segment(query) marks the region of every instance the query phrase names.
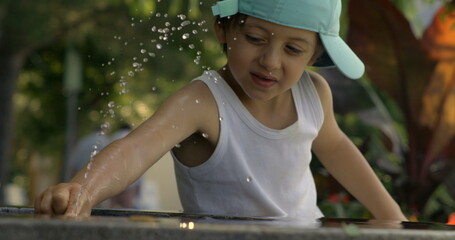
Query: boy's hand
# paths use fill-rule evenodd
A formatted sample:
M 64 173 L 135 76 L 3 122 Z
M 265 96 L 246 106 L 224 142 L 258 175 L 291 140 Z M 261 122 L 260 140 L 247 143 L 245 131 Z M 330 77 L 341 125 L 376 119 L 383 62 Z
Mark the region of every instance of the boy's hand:
M 91 212 L 91 208 L 90 203 L 88 196 L 86 192 L 82 190 L 81 184 L 77 183 L 61 183 L 59 184 L 48 188 L 35 199 L 35 214 L 65 215 L 70 216 L 89 216 Z M 81 191 L 78 204 L 78 196 Z

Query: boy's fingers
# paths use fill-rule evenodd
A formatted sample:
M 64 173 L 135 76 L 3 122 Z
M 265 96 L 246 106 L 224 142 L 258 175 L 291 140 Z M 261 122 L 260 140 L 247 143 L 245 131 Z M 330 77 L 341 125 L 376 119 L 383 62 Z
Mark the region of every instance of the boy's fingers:
M 40 214 L 41 212 L 40 213 L 41 209 L 40 207 L 42 195 L 41 193 L 39 196 L 35 198 L 34 204 L 35 214 Z
M 73 216 L 77 216 L 78 215 L 80 211 L 78 208 L 79 203 L 77 202 L 79 197 L 79 191 L 73 189 L 70 192 L 67 209 L 66 208 L 65 215 Z
M 52 204 L 52 208 L 53 214 L 64 214 L 68 206 L 70 193 L 69 193 L 67 189 L 58 189 L 57 187 L 57 189 L 53 191 Z
M 80 185 L 74 185 L 71 191 L 70 192 L 70 196 L 68 204 L 68 207 L 65 213 L 65 215 L 70 216 L 90 216 L 91 214 L 91 209 L 87 193 Z
M 52 214 L 52 210 L 51 206 L 52 200 L 52 191 L 48 189 L 42 195 L 41 199 L 39 203 L 40 205 L 38 206 L 40 214 Z

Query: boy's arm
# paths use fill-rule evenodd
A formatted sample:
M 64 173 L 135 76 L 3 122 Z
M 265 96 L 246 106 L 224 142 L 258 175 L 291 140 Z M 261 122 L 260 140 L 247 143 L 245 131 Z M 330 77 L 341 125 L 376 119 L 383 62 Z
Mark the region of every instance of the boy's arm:
M 352 142 L 339 128 L 334 116 L 331 91 L 325 80 L 319 75 L 312 73 L 312 77 L 320 97 L 324 112 L 324 122 L 318 135 L 313 144 L 312 148 L 315 154 L 330 173 L 358 200 L 367 208 L 370 210 L 376 219 L 385 220 L 396 220 L 405 221 L 406 219 L 402 213 L 398 205 L 392 198 L 377 177 L 362 154 Z
M 209 122 L 218 120 L 217 116 L 212 116 L 217 110 L 206 86 L 201 81 L 191 83 L 168 98 L 160 107 L 155 114 L 124 138 L 116 141 L 106 147 L 96 156 L 85 180 L 86 168 L 81 169 L 70 182 L 57 185 L 49 188 L 35 199 L 35 212 L 47 214 L 90 215 L 91 208 L 103 200 L 119 193 L 136 180 L 150 167 L 178 143 L 197 131 L 212 131 L 206 127 Z M 82 195 L 78 197 L 82 185 L 84 185 Z M 80 204 L 76 205 L 76 200 L 80 197 Z

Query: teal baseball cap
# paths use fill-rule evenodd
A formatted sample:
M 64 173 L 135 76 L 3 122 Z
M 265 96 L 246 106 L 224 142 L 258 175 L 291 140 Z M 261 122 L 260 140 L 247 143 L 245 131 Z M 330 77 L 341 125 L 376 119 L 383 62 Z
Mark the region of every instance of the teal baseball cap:
M 342 5 L 341 0 L 224 0 L 216 3 L 212 8 L 213 14 L 222 18 L 234 15 L 240 13 L 285 26 L 313 31 L 318 33 L 325 49 L 324 53 L 313 66 L 318 67 L 327 67 L 336 66 L 346 76 L 352 79 L 358 79 L 364 74 L 365 68 L 364 64 L 339 35 L 340 25 L 339 21 Z

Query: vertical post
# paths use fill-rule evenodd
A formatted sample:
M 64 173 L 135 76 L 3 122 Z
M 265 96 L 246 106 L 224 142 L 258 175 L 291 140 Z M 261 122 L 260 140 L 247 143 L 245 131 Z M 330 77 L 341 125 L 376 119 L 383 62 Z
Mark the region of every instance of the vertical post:
M 78 94 L 81 89 L 82 85 L 82 72 L 83 74 L 82 60 L 80 55 L 74 47 L 70 45 L 67 48 L 65 56 L 64 87 L 67 94 L 67 105 L 66 118 L 67 116 L 66 125 L 66 132 L 65 153 L 62 164 L 61 173 L 61 181 L 68 181 L 70 177 L 69 174 L 69 168 L 68 164 L 69 156 L 76 141 L 77 135 L 77 100 Z
M 6 197 L 5 187 L 8 183 L 10 175 L 10 166 L 13 158 L 11 151 L 14 125 L 13 116 L 13 96 L 17 86 L 17 79 L 19 75 L 26 58 L 27 54 L 26 52 L 18 50 L 16 51 L 11 49 L 6 46 L 0 46 L 0 81 L 2 84 L 0 88 L 0 206 L 6 204 Z

